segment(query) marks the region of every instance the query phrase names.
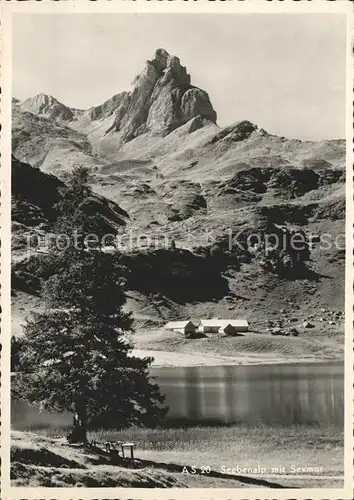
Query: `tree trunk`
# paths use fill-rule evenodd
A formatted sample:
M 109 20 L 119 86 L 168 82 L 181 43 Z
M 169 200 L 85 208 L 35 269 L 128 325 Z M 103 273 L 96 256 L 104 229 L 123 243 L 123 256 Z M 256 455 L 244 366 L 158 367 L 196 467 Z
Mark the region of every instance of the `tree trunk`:
M 86 420 L 84 414 L 84 412 L 80 412 L 75 410 L 73 416 L 73 425 L 71 433 L 67 436 L 70 443 L 83 443 L 87 442 L 87 437 Z

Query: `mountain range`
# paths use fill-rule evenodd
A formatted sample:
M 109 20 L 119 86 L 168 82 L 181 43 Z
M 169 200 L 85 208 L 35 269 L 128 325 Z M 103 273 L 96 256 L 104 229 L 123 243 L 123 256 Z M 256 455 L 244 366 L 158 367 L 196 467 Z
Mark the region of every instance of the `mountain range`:
M 304 339 L 311 338 L 311 347 L 302 347 L 305 354 L 321 343 L 325 353 L 343 340 L 343 324 L 332 316 L 344 309 L 344 252 L 338 245 L 323 249 L 314 248 L 308 265 L 311 273 L 291 280 L 262 270 L 253 255 L 236 266 L 229 262 L 219 269 L 199 263 L 198 256 L 202 250 L 226 241 L 229 235 L 256 233 L 264 222 L 283 227 L 287 231 L 302 230 L 308 235 L 330 234 L 333 239 L 344 233 L 345 203 L 345 140 L 302 141 L 273 135 L 235 113 L 235 124 L 222 128 L 217 125 L 217 114 L 206 91 L 193 85 L 189 74 L 178 58 L 159 48 L 133 82 L 130 91 L 118 93 L 99 106 L 84 110 L 71 108 L 49 95 L 41 94 L 23 101 L 13 100 L 12 142 L 13 166 L 13 254 L 17 274 L 25 256 L 23 241 L 28 233 L 50 232 L 53 217 L 51 212 L 59 189 L 75 165 L 86 165 L 91 171 L 94 194 L 89 213 L 97 213 L 113 231 L 123 227 L 127 234 L 174 241 L 178 250 L 128 248 L 124 257 L 131 266 L 150 266 L 150 285 L 139 283 L 140 268 L 134 268 L 128 306 L 134 311 L 137 324 L 158 326 L 173 318 L 208 316 L 248 317 L 256 330 L 275 319 L 281 326 L 292 321 L 300 325 L 305 318 L 314 322 L 313 329 L 303 331 Z M 215 292 L 202 293 L 209 281 Z M 138 254 L 139 258 L 129 262 L 129 253 Z M 276 317 L 284 309 L 282 320 Z M 181 293 L 174 293 L 177 285 Z

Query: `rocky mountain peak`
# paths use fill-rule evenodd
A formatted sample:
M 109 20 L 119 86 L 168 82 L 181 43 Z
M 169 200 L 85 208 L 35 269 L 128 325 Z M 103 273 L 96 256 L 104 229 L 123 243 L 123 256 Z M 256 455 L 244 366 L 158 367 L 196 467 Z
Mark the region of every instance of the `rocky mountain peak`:
M 19 105 L 21 110 L 40 116 L 57 120 L 62 120 L 66 121 L 71 120 L 74 116 L 73 110 L 63 104 L 53 97 L 53 96 L 42 93 L 40 93 L 35 96 L 24 101 Z
M 156 70 L 164 74 L 164 81 L 174 80 L 180 84 L 184 84 L 189 85 L 191 80 L 190 76 L 187 72 L 185 67 L 181 65 L 180 60 L 177 56 L 172 56 L 164 49 L 157 49 L 153 60 L 147 62 L 153 65 Z
M 151 62 L 156 68 L 157 69 L 162 71 L 166 68 L 168 59 L 170 58 L 170 55 L 165 49 L 161 48 L 155 51 L 155 56 L 153 60 Z
M 153 59 L 147 61 L 143 70 L 133 81 L 132 92 L 124 94 L 120 100 L 112 126 L 108 129 L 106 133 L 119 132 L 119 139 L 123 144 L 144 133 L 148 132 L 165 135 L 194 118 L 198 116 L 215 123 L 217 116 L 206 91 L 192 85 L 191 78 L 177 56 L 171 55 L 164 49 L 156 49 Z

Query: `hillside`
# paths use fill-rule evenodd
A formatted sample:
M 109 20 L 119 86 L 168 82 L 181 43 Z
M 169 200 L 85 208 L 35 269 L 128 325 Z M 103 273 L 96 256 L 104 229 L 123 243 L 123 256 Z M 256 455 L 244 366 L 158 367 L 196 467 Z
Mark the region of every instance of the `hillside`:
M 344 282 L 345 140 L 303 141 L 276 136 L 235 114 L 235 123 L 225 128 L 217 126 L 217 115 L 206 91 L 193 86 L 190 75 L 178 58 L 159 48 L 133 82 L 131 91 L 118 93 L 99 106 L 84 110 L 73 110 L 50 96 L 40 95 L 22 102 L 13 103 L 13 155 L 39 172 L 54 174 L 60 181 L 50 177 L 52 183 L 64 182 L 73 165 L 88 165 L 92 174 L 92 188 L 100 201 L 91 207 L 91 213 L 99 213 L 103 205 L 109 208 L 109 215 L 124 219 L 122 238 L 119 247 L 124 263 L 130 270 L 127 308 L 133 310 L 138 332 L 159 328 L 169 319 L 211 317 L 247 317 L 256 333 L 264 333 L 270 327 L 296 326 L 306 341 L 324 343 L 325 357 L 331 349 L 336 358 L 343 339 Z M 263 246 L 266 235 L 275 234 L 305 234 L 310 250 L 299 271 L 285 274 L 264 270 L 265 251 L 257 252 L 253 244 L 249 246 L 248 235 L 259 235 Z M 21 204 L 15 191 L 14 228 L 31 225 L 33 231 L 49 220 L 41 205 L 41 192 L 32 189 L 35 198 Z M 17 293 L 14 310 L 20 315 L 14 321 L 19 324 L 31 301 Z M 221 259 L 212 255 L 214 244 L 224 253 Z M 305 346 L 300 356 L 317 351 L 313 346 Z M 312 321 L 314 328 L 301 327 L 304 321 Z M 156 345 L 142 342 L 145 349 L 155 349 Z M 331 244 L 322 244 L 321 237 L 331 239 Z M 19 245 L 14 253 L 23 254 Z M 22 269 L 29 273 L 24 261 Z M 166 342 L 165 350 L 173 349 Z M 177 249 L 171 248 L 172 239 Z
M 85 136 L 67 126 L 67 120 L 61 121 L 59 118 L 55 119 L 51 118 L 49 113 L 44 116 L 35 114 L 31 112 L 21 109 L 21 104 L 15 101 L 12 107 L 12 154 L 19 160 L 28 163 L 32 166 L 39 167 L 43 170 L 57 175 L 63 174 L 78 164 L 84 164 L 93 168 L 99 163 L 95 158 L 92 152 L 92 146 Z
M 181 481 L 165 471 L 155 471 L 151 468 L 135 469 L 129 464 L 124 464 L 122 460 L 115 463 L 110 456 L 97 450 L 86 450 L 82 447 L 68 445 L 65 438 L 59 439 L 45 438 L 32 433 L 14 432 L 12 437 L 11 458 L 11 478 L 14 486 L 51 487 L 63 487 L 67 486 L 82 487 L 155 487 L 163 488 L 172 487 L 186 487 Z
M 49 241 L 44 238 L 52 233 L 58 215 L 55 206 L 60 199 L 60 192 L 66 185 L 56 177 L 26 163 L 21 162 L 12 156 L 12 258 L 17 260 L 29 256 L 31 252 L 31 241 L 34 248 L 44 246 L 48 246 Z M 81 211 L 87 215 L 94 214 L 101 229 L 106 232 L 116 232 L 127 223 L 128 215 L 118 204 L 97 194 L 92 194 L 80 207 Z M 44 245 L 36 243 L 42 240 Z

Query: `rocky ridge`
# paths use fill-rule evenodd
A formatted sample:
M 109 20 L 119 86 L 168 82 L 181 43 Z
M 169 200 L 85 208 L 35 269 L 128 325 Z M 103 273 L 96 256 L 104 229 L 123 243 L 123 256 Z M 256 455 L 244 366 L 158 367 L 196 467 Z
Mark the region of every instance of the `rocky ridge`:
M 39 94 L 20 103 L 21 110 L 25 112 L 29 112 L 42 117 L 57 120 L 64 121 L 68 121 L 73 119 L 77 113 L 81 111 L 72 109 L 66 106 L 60 102 L 52 96 L 42 93 Z

